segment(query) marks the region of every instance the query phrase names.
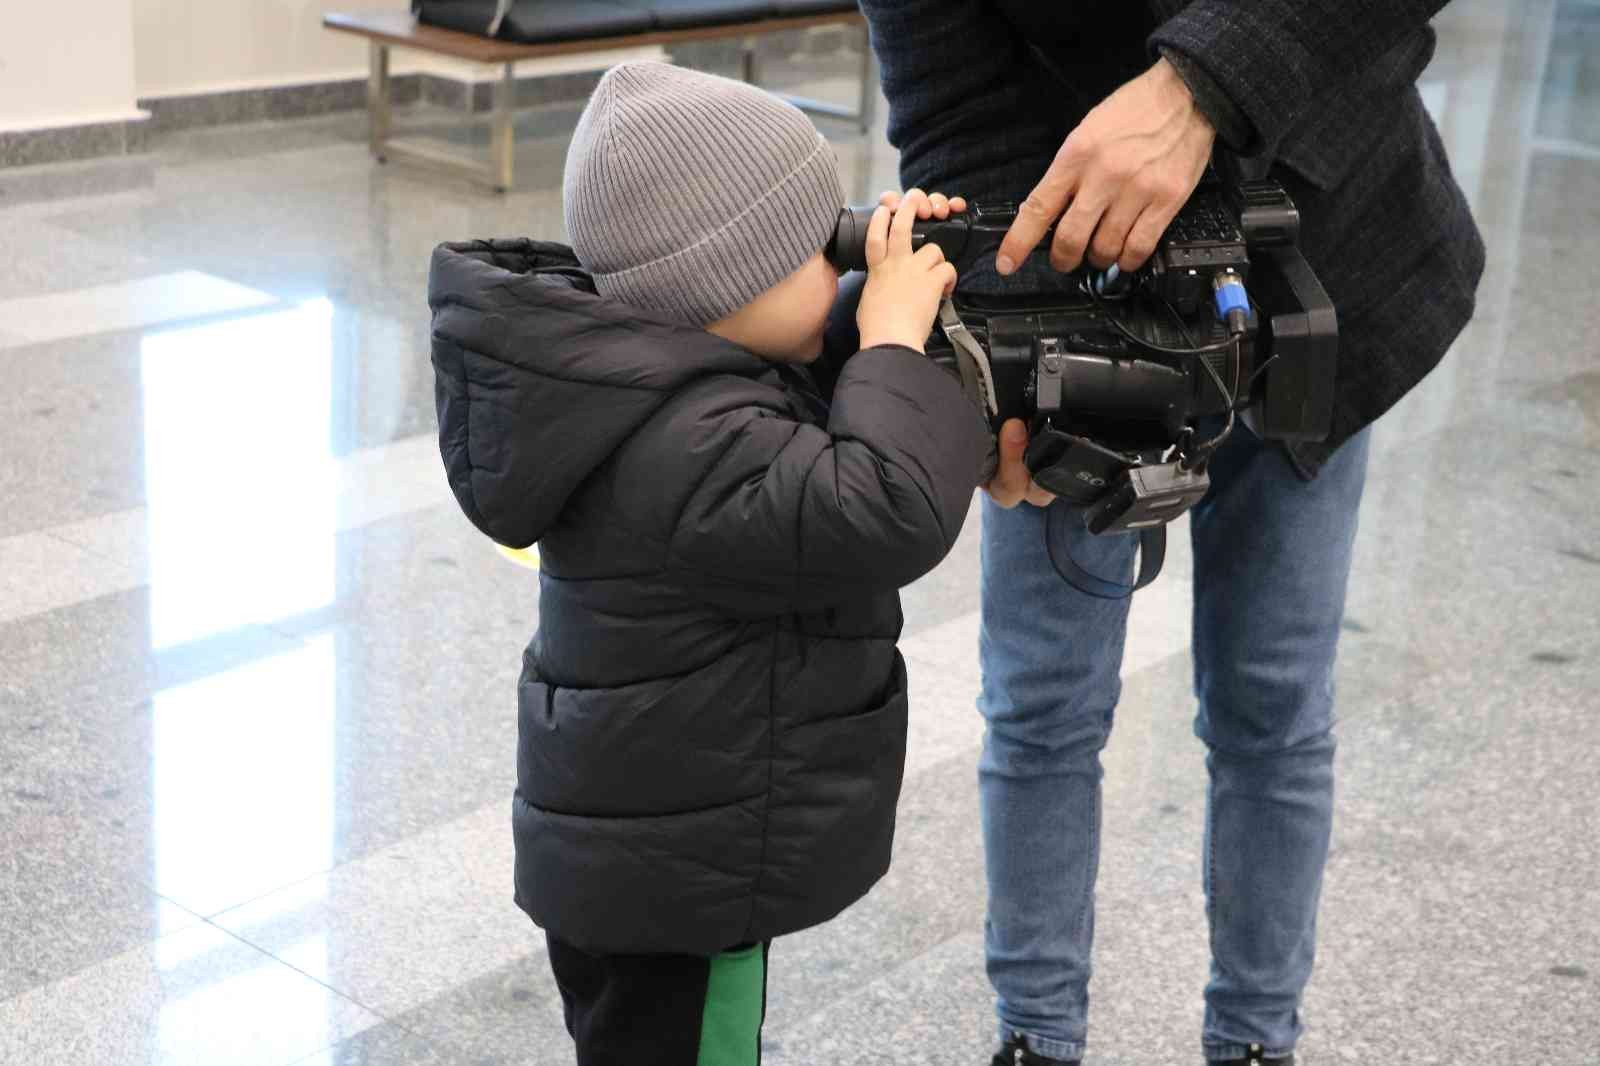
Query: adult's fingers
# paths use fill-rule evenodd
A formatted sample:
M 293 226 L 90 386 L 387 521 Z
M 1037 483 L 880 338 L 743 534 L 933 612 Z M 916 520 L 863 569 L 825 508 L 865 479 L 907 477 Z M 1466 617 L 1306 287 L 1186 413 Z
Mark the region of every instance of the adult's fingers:
M 1130 229 L 1117 262 L 1122 273 L 1132 273 L 1144 265 L 1153 253 L 1162 234 L 1173 216 L 1158 204 L 1148 205 Z
M 1085 252 L 1096 229 L 1110 205 L 1108 196 L 1098 188 L 1079 190 L 1065 214 L 1057 225 L 1050 249 L 1050 261 L 1053 268 L 1062 272 L 1073 270 L 1081 263 Z
M 1099 269 L 1104 270 L 1120 259 L 1131 230 L 1146 208 L 1147 202 L 1141 197 L 1130 195 L 1126 188 L 1107 209 L 1095 228 L 1086 253 L 1089 263 Z
M 1031 481 L 1023 457 L 1027 447 L 1028 435 L 1025 424 L 1019 419 L 1010 419 L 1002 426 L 998 443 L 998 463 L 995 474 L 985 489 L 996 504 L 1005 509 L 1012 509 L 1026 497 Z
M 932 272 L 942 281 L 942 297 L 950 297 L 954 292 L 959 277 L 956 268 L 952 263 L 944 262 Z
M 930 240 L 914 253 L 914 258 L 927 268 L 931 269 L 944 261 L 945 257 L 942 247 Z
M 869 269 L 878 266 L 887 256 L 889 231 L 891 212 L 887 207 L 879 206 L 874 212 L 869 222 L 865 245 L 865 257 Z
M 1003 240 L 996 257 L 996 268 L 1001 275 L 1011 274 L 1036 247 L 1049 227 L 1059 217 L 1076 188 L 1080 164 L 1077 150 L 1069 141 L 1063 145 L 1044 176 L 1018 208 L 1018 215 Z

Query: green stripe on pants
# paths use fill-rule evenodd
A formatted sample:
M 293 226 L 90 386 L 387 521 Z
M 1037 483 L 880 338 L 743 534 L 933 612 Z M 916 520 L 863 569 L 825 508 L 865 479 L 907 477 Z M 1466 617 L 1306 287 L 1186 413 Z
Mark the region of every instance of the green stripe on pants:
M 756 1066 L 759 1060 L 759 1043 L 765 1005 L 765 948 L 758 944 L 748 948 L 724 953 L 711 959 L 696 1066 Z

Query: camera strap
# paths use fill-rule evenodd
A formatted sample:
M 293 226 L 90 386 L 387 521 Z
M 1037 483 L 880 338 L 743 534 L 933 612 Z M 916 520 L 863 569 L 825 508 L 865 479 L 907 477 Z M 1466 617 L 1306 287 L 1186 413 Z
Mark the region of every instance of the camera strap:
M 1082 515 L 1079 509 L 1053 506 L 1047 510 L 1046 548 L 1051 562 L 1060 577 L 1079 591 L 1096 598 L 1112 600 L 1128 598 L 1135 592 L 1151 584 L 1162 572 L 1167 546 L 1167 526 L 1163 524 L 1141 530 L 1139 534 L 1139 568 L 1133 583 L 1112 581 L 1091 573 L 1071 558 L 1071 552 L 1057 552 L 1053 525 L 1059 514 Z
M 964 325 L 950 297 L 944 297 L 939 308 L 939 323 L 955 354 L 964 392 L 991 417 L 998 415 L 999 411 L 991 367 L 988 356 L 983 347 Z

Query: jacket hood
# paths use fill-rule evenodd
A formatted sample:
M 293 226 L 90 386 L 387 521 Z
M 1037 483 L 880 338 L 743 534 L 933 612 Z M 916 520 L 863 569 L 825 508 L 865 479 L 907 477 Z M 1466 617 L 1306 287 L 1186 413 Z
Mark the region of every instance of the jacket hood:
M 569 247 L 558 244 L 519 239 L 442 244 L 433 252 L 429 281 L 432 351 L 441 452 L 455 497 L 474 525 L 497 542 L 520 549 L 538 540 L 558 517 L 572 493 L 675 392 L 700 375 L 724 373 L 755 377 L 772 366 L 742 347 L 699 329 L 599 296 Z

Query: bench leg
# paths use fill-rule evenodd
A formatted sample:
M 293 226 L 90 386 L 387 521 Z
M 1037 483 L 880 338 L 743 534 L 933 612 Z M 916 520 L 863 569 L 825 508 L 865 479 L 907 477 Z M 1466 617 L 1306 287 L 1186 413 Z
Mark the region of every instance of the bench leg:
M 507 192 L 513 184 L 514 127 L 513 116 L 515 87 L 513 63 L 504 64 L 501 76 L 494 85 L 488 162 L 461 157 L 431 144 L 392 137 L 392 102 L 388 45 L 372 42 L 370 46 L 371 70 L 368 87 L 369 139 L 372 153 L 380 163 L 392 159 L 439 167 L 487 183 L 499 192 Z M 472 110 L 472 93 L 468 93 L 468 109 Z
M 860 130 L 864 133 L 869 132 L 874 121 L 879 89 L 879 78 L 877 61 L 872 46 L 869 29 L 863 25 L 861 44 L 862 53 L 860 74 L 861 78 L 858 113 Z
M 513 178 L 514 136 L 513 110 L 515 91 L 514 64 L 508 62 L 503 65 L 502 75 L 493 88 L 493 114 L 490 145 L 491 167 L 491 180 L 498 192 L 505 192 L 511 189 Z
M 369 78 L 367 92 L 367 101 L 369 116 L 369 147 L 372 155 L 380 162 L 386 161 L 385 147 L 390 135 L 392 116 L 391 87 L 389 73 L 389 46 L 373 40 L 369 45 Z
M 745 84 L 756 85 L 756 44 L 753 38 L 744 38 L 741 43 L 741 79 Z

